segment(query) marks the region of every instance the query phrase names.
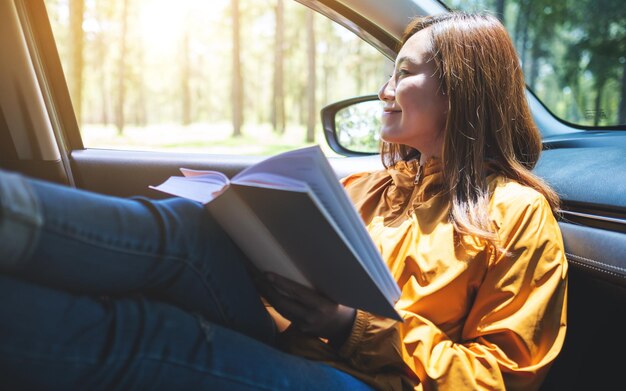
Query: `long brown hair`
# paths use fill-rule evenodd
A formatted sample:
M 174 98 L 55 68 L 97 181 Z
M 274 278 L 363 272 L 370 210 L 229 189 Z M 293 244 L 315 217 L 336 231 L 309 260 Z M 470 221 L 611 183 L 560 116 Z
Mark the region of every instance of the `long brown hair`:
M 442 155 L 444 183 L 451 199 L 450 219 L 458 233 L 473 235 L 483 239 L 499 248 L 496 235 L 488 220 L 489 191 L 487 182 L 488 168 L 523 185 L 528 186 L 542 193 L 556 214 L 559 203 L 558 196 L 548 185 L 530 171 L 536 165 L 542 147 L 540 134 L 533 120 L 526 100 L 524 79 L 515 49 L 504 26 L 494 16 L 478 14 L 447 13 L 441 15 L 416 18 L 407 27 L 402 39 L 402 45 L 415 33 L 429 27 L 432 46 L 432 54 L 440 81 L 441 91 L 449 100 Z M 384 165 L 388 167 L 417 153 L 413 148 L 401 144 L 383 143 L 381 153 Z

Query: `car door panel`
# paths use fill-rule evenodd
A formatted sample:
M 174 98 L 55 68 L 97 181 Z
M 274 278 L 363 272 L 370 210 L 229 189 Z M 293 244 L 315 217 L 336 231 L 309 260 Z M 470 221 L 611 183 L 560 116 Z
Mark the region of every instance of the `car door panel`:
M 159 184 L 172 175 L 180 175 L 179 167 L 195 169 L 220 171 L 230 177 L 265 158 L 257 156 L 212 155 L 132 151 L 86 149 L 71 152 L 72 169 L 77 187 L 87 190 L 118 196 L 127 196 L 140 195 L 158 198 L 166 197 L 162 193 L 149 189 L 148 186 Z M 340 158 L 331 158 L 330 162 L 339 178 L 361 171 L 369 171 L 382 168 L 379 156 L 370 156 L 352 159 Z

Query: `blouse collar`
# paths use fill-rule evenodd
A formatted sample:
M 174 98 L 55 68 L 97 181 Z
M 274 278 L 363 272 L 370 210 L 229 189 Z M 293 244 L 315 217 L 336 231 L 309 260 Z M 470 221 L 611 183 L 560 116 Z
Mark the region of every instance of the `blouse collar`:
M 397 187 L 405 189 L 412 189 L 416 186 L 422 188 L 439 187 L 443 181 L 443 166 L 440 158 L 436 157 L 430 157 L 421 167 L 418 159 L 406 161 L 403 160 L 396 163 L 387 170 L 393 182 Z

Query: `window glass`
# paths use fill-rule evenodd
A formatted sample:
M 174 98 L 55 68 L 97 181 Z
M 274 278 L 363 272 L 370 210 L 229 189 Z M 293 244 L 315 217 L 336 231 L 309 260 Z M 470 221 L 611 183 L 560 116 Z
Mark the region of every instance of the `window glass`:
M 564 120 L 575 124 L 587 126 L 613 126 L 626 124 L 626 4 L 622 0 L 444 0 L 451 8 L 472 11 L 488 10 L 497 15 L 503 20 L 515 44 L 522 63 L 527 85 L 554 114 Z
M 359 95 L 375 93 L 393 66 L 384 56 L 344 28 L 291 0 L 108 0 L 45 0 L 85 147 L 93 148 L 159 150 L 258 155 L 268 155 L 314 143 L 324 144 L 319 111 L 327 103 Z

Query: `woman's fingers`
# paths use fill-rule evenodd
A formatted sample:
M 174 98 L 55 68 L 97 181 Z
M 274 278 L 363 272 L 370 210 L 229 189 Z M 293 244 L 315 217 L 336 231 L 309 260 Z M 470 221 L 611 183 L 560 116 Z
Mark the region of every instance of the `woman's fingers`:
M 272 285 L 276 289 L 282 292 L 286 295 L 293 298 L 306 306 L 315 309 L 334 303 L 316 291 L 309 288 L 296 282 L 273 273 L 266 273 L 267 279 Z
M 300 331 L 320 337 L 343 341 L 351 328 L 356 312 L 353 308 L 340 305 L 330 300 L 316 291 L 276 274 L 266 273 L 265 277 L 261 277 L 256 280 L 260 292 L 281 315 L 291 321 Z
M 284 292 L 265 281 L 260 280 L 256 283 L 260 291 L 267 301 L 284 317 L 294 322 L 300 322 L 307 317 L 311 309 L 301 303 L 288 292 Z

